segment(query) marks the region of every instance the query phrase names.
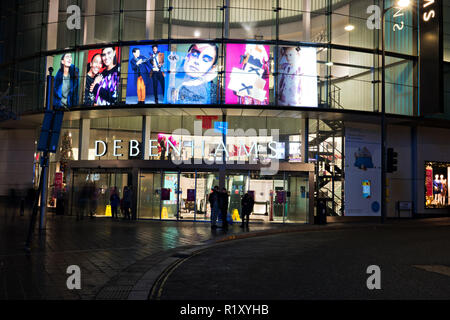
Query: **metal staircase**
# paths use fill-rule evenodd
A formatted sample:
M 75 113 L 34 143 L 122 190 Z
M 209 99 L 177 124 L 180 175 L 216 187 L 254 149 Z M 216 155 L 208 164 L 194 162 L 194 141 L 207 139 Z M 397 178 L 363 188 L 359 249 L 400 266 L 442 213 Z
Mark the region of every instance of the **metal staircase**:
M 343 124 L 341 121 L 329 120 L 319 120 L 318 126 L 314 138 L 310 140 L 310 158 L 316 159 L 316 200 L 321 200 L 325 201 L 328 209 L 328 215 L 333 216 L 343 216 L 344 202 L 343 188 L 344 180 L 343 133 Z M 341 89 L 333 83 L 330 88 L 328 108 L 343 109 L 343 107 L 340 103 L 341 95 Z

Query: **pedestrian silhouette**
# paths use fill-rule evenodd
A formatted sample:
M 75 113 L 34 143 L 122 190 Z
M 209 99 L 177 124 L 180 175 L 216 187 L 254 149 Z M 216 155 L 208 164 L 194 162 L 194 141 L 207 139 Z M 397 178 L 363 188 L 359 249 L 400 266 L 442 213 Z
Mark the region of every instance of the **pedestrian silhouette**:
M 240 227 L 249 229 L 249 218 L 254 206 L 254 198 L 247 193 L 243 196 L 241 203 L 242 207 L 242 218 L 241 216 L 242 223 Z

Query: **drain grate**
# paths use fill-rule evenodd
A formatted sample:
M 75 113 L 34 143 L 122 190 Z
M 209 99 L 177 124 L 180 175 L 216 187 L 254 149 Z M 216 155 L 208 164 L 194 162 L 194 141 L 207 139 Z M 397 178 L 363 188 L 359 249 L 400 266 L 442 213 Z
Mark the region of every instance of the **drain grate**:
M 181 258 L 186 258 L 190 257 L 190 254 L 182 253 L 177 253 L 173 255 L 170 257 Z
M 117 287 L 109 287 L 105 288 L 97 295 L 96 299 L 99 300 L 126 300 L 131 292 L 133 287 L 131 286 L 121 286 Z

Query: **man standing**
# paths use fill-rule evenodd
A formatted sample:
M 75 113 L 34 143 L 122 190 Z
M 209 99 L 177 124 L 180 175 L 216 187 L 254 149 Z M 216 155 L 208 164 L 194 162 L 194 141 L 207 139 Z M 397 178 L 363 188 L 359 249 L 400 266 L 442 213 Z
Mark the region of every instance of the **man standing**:
M 140 49 L 136 48 L 133 48 L 132 53 L 134 57 L 130 60 L 130 64 L 136 76 L 137 81 L 136 88 L 137 88 L 138 104 L 145 104 L 146 92 L 146 87 L 148 84 L 148 78 L 147 59 L 143 56 L 140 55 Z
M 222 190 L 219 194 L 219 204 L 221 215 L 222 223 L 222 227 L 225 232 L 228 228 L 227 213 L 228 215 L 228 193 L 226 189 L 227 188 L 222 188 Z
M 152 49 L 152 54 L 150 55 L 152 70 L 152 76 L 151 76 L 153 84 L 153 91 L 154 95 L 155 103 L 158 104 L 158 82 L 160 83 L 162 91 L 163 97 L 164 95 L 165 87 L 164 80 L 164 76 L 161 69 L 162 69 L 163 63 L 163 58 L 160 59 L 160 53 L 158 50 L 158 46 L 153 44 Z
M 220 212 L 219 203 L 219 190 L 218 186 L 215 186 L 211 193 L 209 197 L 210 206 L 211 208 L 211 229 L 216 229 L 218 225 L 216 225 L 219 212 Z
M 253 210 L 254 205 L 254 201 L 253 197 L 248 194 L 250 193 L 246 193 L 243 198 L 241 203 L 242 207 L 242 218 L 241 216 L 242 221 L 241 228 L 249 228 L 249 217 L 251 213 Z

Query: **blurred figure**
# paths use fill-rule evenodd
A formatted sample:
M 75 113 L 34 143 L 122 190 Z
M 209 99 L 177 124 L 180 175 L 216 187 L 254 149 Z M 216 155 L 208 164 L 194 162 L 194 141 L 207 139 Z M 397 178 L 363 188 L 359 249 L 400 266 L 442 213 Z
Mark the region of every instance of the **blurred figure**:
M 117 219 L 118 217 L 118 208 L 120 204 L 120 198 L 118 194 L 117 193 L 117 187 L 114 187 L 110 196 L 110 202 L 112 215 L 112 219 Z
M 226 231 L 228 228 L 228 223 L 227 219 L 228 211 L 228 207 L 229 203 L 228 198 L 228 193 L 226 189 L 227 188 L 222 188 L 222 190 L 219 194 L 219 206 L 221 214 L 222 224 L 222 228 Z
M 211 208 L 211 226 L 212 230 L 217 228 L 216 222 L 217 224 L 217 219 L 220 212 L 219 201 L 219 189 L 216 185 L 209 196 L 209 200 Z
M 90 201 L 89 206 L 89 214 L 91 219 L 93 219 L 97 209 L 99 192 L 98 193 L 98 189 L 96 187 L 95 183 L 92 183 L 89 188 L 89 197 Z
M 78 196 L 78 204 L 77 217 L 76 219 L 77 221 L 84 218 L 85 212 L 88 206 L 90 192 L 89 194 L 89 187 L 88 183 L 84 183 L 81 189 Z
M 241 228 L 249 228 L 249 217 L 251 213 L 253 210 L 254 205 L 254 201 L 253 197 L 248 194 L 250 193 L 246 193 L 243 198 L 241 203 L 242 207 L 242 218 L 241 216 L 242 221 Z
M 123 208 L 124 220 L 131 220 L 130 209 L 131 211 L 131 191 L 128 186 L 126 186 L 124 187 L 122 203 L 123 203 Z
M 64 215 L 65 207 L 64 199 L 65 201 L 65 199 L 63 190 L 58 190 L 57 192 L 56 199 L 57 197 L 56 204 L 56 215 L 60 215 L 60 216 Z

